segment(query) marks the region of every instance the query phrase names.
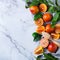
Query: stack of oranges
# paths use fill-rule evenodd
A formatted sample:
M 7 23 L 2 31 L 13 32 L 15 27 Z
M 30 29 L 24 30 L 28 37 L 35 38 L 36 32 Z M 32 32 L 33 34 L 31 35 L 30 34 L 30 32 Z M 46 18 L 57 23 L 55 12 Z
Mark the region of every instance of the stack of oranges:
M 44 25 L 45 23 L 50 22 L 52 20 L 52 18 L 53 17 L 51 13 L 47 12 L 48 9 L 48 6 L 45 4 L 43 3 L 38 6 L 32 6 L 30 7 L 30 10 L 32 14 L 37 14 L 37 13 L 42 12 L 43 14 L 42 18 L 39 18 L 40 19 L 34 20 L 34 23 L 36 24 L 37 28 L 36 28 L 36 31 L 37 33 L 41 34 L 42 32 L 44 32 L 44 31 L 48 33 L 54 33 L 50 35 L 54 36 L 55 39 L 58 38 L 58 36 L 60 32 L 60 24 L 58 24 L 56 25 L 56 28 L 53 28 L 51 27 L 51 23 Z M 55 32 L 57 32 L 55 33 Z M 57 28 L 58 27 L 58 28 Z M 57 34 L 56 34 L 57 33 Z
M 38 6 L 32 6 L 30 7 L 30 11 L 32 14 L 37 14 L 37 13 L 42 12 L 43 13 L 43 16 L 40 18 L 37 19 L 37 20 L 34 20 L 35 25 L 37 26 L 36 31 L 38 34 L 42 34 L 42 32 L 46 32 L 47 33 L 46 36 L 44 37 L 43 39 L 40 40 L 40 46 L 37 47 L 34 52 L 35 54 L 39 54 L 43 52 L 43 48 L 47 48 L 48 47 L 48 49 L 50 52 L 55 52 L 57 50 L 57 45 L 53 43 L 50 43 L 50 45 L 49 45 L 49 38 L 45 38 L 45 37 L 48 36 L 48 33 L 53 40 L 58 40 L 60 38 L 60 24 L 56 24 L 55 28 L 53 28 L 51 27 L 51 20 L 52 20 L 53 16 L 51 13 L 47 12 L 48 9 L 48 6 L 45 4 L 43 3 Z M 52 46 L 54 46 L 52 47 Z M 54 48 L 53 47 L 54 47 Z M 55 49 L 55 50 L 54 50 Z

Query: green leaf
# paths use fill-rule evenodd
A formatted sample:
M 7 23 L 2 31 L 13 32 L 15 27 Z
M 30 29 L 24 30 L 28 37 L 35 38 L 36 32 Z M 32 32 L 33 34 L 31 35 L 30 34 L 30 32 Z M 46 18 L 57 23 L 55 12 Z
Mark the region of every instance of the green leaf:
M 48 60 L 46 59 L 41 59 L 44 60 Z
M 49 6 L 48 1 L 47 0 L 43 0 L 43 3 Z
M 59 13 L 57 12 L 56 12 L 52 20 L 51 27 L 53 27 L 54 28 L 56 23 L 57 23 L 59 17 Z
M 42 18 L 42 13 L 38 13 L 34 15 L 34 20 L 36 20 L 40 18 Z
M 37 0 L 41 3 L 43 3 L 43 0 Z
M 57 6 L 59 6 L 58 1 L 59 0 L 55 0 L 56 7 Z
M 60 10 L 60 5 L 58 4 L 58 0 L 55 0 L 55 4 L 57 9 Z
M 58 11 L 57 11 L 59 14 L 58 22 L 59 20 L 60 22 L 60 14 L 60 10 Z
M 34 5 L 38 6 L 39 4 L 43 3 L 47 5 L 48 5 L 48 4 L 47 0 L 32 0 L 32 4 L 31 2 L 30 6 L 36 6 Z
M 44 57 L 48 60 L 58 60 L 58 58 L 54 57 L 51 53 L 45 54 L 47 53 L 43 53 Z
M 55 57 L 51 54 L 49 53 L 46 55 L 50 56 L 56 60 L 57 60 L 59 59 Z
M 39 2 L 40 4 L 39 0 L 32 0 L 31 4 L 29 5 L 32 6 L 38 6 Z
M 48 12 L 52 13 L 56 12 L 56 8 L 54 6 L 50 6 L 48 10 Z
M 30 1 L 31 0 L 26 0 L 26 3 Z
M 31 1 L 30 0 L 26 0 L 26 3 L 25 8 L 29 8 L 29 7 L 31 3 Z
M 45 53 L 43 53 L 44 57 L 48 59 L 46 60 L 53 60 L 51 59 L 55 60 L 53 58 L 49 56 Z
M 37 56 L 36 60 L 41 60 L 40 57 L 41 56 Z
M 54 5 L 54 3 L 50 0 L 48 0 L 48 2 L 50 5 Z
M 41 55 L 37 56 L 36 60 L 47 60 L 45 57 L 44 59 L 40 58 L 44 55 Z
M 34 40 L 32 40 L 36 42 L 40 40 L 42 35 L 39 34 L 35 32 L 31 35 L 34 37 Z

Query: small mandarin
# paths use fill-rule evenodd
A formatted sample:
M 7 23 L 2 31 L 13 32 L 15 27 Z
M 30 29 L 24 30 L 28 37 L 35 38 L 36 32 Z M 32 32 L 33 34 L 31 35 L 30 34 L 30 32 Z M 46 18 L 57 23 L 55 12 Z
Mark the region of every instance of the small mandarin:
M 37 14 L 39 12 L 39 8 L 36 6 L 31 6 L 30 8 L 30 12 L 33 14 Z
M 46 27 L 46 32 L 50 33 L 54 32 L 54 28 L 51 27 L 51 24 L 47 24 Z
M 46 23 L 47 22 L 51 21 L 52 17 L 53 16 L 49 13 L 45 13 L 44 15 L 43 13 L 43 19 Z
M 47 5 L 42 3 L 42 4 L 39 5 L 39 8 L 40 12 L 46 12 L 47 10 Z

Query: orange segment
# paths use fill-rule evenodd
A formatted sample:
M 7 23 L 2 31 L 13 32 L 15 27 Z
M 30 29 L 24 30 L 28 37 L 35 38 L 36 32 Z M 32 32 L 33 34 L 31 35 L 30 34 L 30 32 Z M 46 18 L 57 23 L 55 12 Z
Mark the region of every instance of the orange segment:
M 54 40 L 58 40 L 59 38 L 59 34 L 57 33 L 51 33 L 51 35 Z
M 42 18 L 39 18 L 39 19 L 35 21 L 35 24 L 38 26 L 44 25 L 42 24 L 44 23 Z
M 42 3 L 42 4 L 39 5 L 40 12 L 46 12 L 47 10 L 47 5 Z
M 41 32 L 45 31 L 45 27 L 43 26 L 39 26 L 38 28 L 37 26 L 36 32 L 39 33 L 43 33 Z
M 43 49 L 42 46 L 38 46 L 34 51 L 34 54 L 39 54 L 43 53 Z

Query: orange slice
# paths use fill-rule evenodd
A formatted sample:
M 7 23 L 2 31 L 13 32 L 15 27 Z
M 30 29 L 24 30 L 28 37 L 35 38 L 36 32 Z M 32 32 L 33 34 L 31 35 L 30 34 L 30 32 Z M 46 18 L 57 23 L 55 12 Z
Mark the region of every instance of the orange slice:
M 51 33 L 51 35 L 54 40 L 58 40 L 59 38 L 59 34 L 57 33 Z
M 43 33 L 41 32 L 45 31 L 45 27 L 43 26 L 39 26 L 38 28 L 37 26 L 36 32 L 39 33 Z
M 34 54 L 39 54 L 43 53 L 43 47 L 42 46 L 38 46 L 34 51 Z
M 39 18 L 39 19 L 35 21 L 35 24 L 38 26 L 42 26 L 43 24 L 44 23 L 42 18 Z

